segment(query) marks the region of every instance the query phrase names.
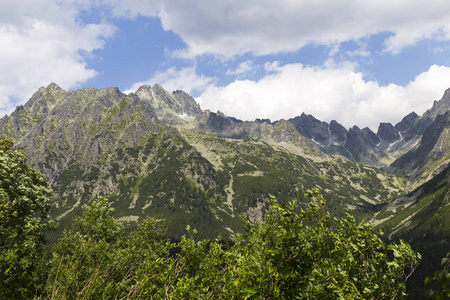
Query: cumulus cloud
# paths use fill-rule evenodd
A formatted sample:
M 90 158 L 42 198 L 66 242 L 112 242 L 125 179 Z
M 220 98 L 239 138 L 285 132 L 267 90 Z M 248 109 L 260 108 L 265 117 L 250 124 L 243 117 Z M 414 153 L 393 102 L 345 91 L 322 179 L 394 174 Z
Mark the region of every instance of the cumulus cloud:
M 240 63 L 236 69 L 234 70 L 228 70 L 226 73 L 226 75 L 239 75 L 247 73 L 253 70 L 254 70 L 255 67 L 252 61 L 251 60 L 247 60 L 247 61 Z
M 436 65 L 431 66 L 429 70 L 416 76 L 414 80 L 405 86 L 394 85 L 380 86 L 376 81 L 365 81 L 361 73 L 352 70 L 348 68 L 327 68 L 311 67 L 300 64 L 291 64 L 280 67 L 277 63 L 269 63 L 265 66 L 272 72 L 258 81 L 238 80 L 224 87 L 210 85 L 197 99 L 203 108 L 207 108 L 213 111 L 219 110 L 228 115 L 245 120 L 253 120 L 257 118 L 269 118 L 273 120 L 293 118 L 303 113 L 311 114 L 321 120 L 329 122 L 334 119 L 348 128 L 354 125 L 361 127 L 369 127 L 376 132 L 379 122 L 390 122 L 394 124 L 400 121 L 402 117 L 413 111 L 420 114 L 432 106 L 433 101 L 441 98 L 445 89 L 450 86 L 450 68 Z
M 84 55 L 103 47 L 105 39 L 113 35 L 115 28 L 108 24 L 100 22 L 95 24 L 83 24 L 78 17 L 80 10 L 89 8 L 89 1 L 61 1 L 57 2 L 49 0 L 33 1 L 19 1 L 5 0 L 0 2 L 0 39 L 1 43 L 0 52 L 0 114 L 10 113 L 17 104 L 24 103 L 37 88 L 55 81 L 64 88 L 70 88 L 96 75 L 96 71 L 88 68 Z
M 174 68 L 170 68 L 163 72 L 159 72 L 154 76 L 150 79 L 133 84 L 125 93 L 135 92 L 140 86 L 147 85 L 153 85 L 158 83 L 164 87 L 167 91 L 182 90 L 189 94 L 196 92 L 203 91 L 208 85 L 213 83 L 216 79 L 201 75 L 197 75 L 195 67 L 188 67 L 180 69 Z
M 183 57 L 193 57 L 204 54 L 216 54 L 228 57 L 250 52 L 257 55 L 271 54 L 283 51 L 295 51 L 310 43 L 331 45 L 345 41 L 355 40 L 382 32 L 387 32 L 392 34 L 385 42 L 385 52 L 396 53 L 424 38 L 450 39 L 450 26 L 448 22 L 450 15 L 450 1 L 437 1 L 432 4 L 421 0 L 404 0 L 394 1 L 388 0 L 368 1 L 364 0 L 346 1 L 325 0 L 321 1 L 310 0 L 302 1 L 280 0 L 275 1 L 271 0 L 263 1 L 258 0 L 238 1 L 227 0 L 217 2 L 212 5 L 209 0 L 199 0 L 185 1 L 181 0 L 163 1 L 115 0 L 117 13 L 131 17 L 139 15 L 160 16 L 164 30 L 172 31 L 181 37 L 189 47 L 174 54 Z

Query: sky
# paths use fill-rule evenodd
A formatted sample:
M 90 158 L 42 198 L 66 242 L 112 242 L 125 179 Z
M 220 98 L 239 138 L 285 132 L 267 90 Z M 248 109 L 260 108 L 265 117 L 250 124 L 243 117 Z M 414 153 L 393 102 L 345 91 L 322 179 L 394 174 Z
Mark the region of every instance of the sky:
M 376 132 L 380 122 L 396 123 L 413 110 L 421 116 L 450 86 L 450 0 L 245 0 L 0 0 L 0 115 L 10 114 L 17 106 L 25 103 L 38 88 L 54 82 L 68 91 L 87 87 L 100 88 L 117 87 L 125 93 L 134 92 L 139 86 L 160 83 L 167 91 L 182 90 L 193 96 L 203 109 L 219 110 L 227 115 L 249 121 L 257 118 L 288 119 L 305 113 L 327 122 L 336 120 L 347 128 L 356 125 L 361 128 L 368 127 Z

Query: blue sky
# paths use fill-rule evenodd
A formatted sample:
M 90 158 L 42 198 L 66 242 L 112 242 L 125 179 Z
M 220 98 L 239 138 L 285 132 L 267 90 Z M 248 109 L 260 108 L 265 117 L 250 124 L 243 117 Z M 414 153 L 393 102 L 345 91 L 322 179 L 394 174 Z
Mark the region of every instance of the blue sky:
M 133 92 L 141 85 L 159 83 L 169 91 L 180 89 L 194 96 L 202 108 L 217 111 L 245 120 L 252 120 L 256 118 L 285 119 L 306 113 L 328 122 L 334 119 L 347 127 L 356 125 L 362 128 L 367 126 L 376 131 L 380 122 L 396 123 L 413 110 L 422 115 L 450 86 L 450 1 L 362 0 L 349 1 L 331 0 L 276 0 L 221 1 L 201 0 L 42 0 L 37 1 L 15 0 L 1 0 L 0 6 L 0 114 L 10 114 L 17 105 L 25 103 L 39 87 L 54 82 L 67 90 L 88 87 L 101 88 L 115 86 L 125 92 Z

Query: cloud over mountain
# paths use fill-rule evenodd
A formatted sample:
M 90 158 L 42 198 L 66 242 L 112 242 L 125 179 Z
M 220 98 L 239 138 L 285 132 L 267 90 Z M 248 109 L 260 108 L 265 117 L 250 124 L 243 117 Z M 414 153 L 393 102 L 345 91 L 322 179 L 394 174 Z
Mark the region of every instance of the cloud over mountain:
M 115 30 L 114 26 L 101 22 L 97 23 L 85 24 L 78 19 L 78 14 L 83 7 L 83 1 L 61 1 L 57 3 L 51 0 L 35 1 L 17 1 L 5 0 L 0 3 L 0 109 L 0 114 L 10 112 L 15 105 L 14 99 L 18 99 L 19 103 L 30 97 L 33 92 L 39 87 L 53 81 L 65 88 L 72 87 L 96 75 L 97 71 L 88 67 L 85 61 L 85 56 L 90 54 L 94 50 L 103 47 L 105 39 L 112 36 Z
M 436 65 L 431 66 L 429 70 L 416 76 L 406 87 L 393 84 L 381 87 L 377 82 L 364 80 L 362 73 L 343 68 L 326 68 L 310 67 L 299 64 L 291 64 L 280 67 L 271 66 L 269 73 L 259 81 L 237 80 L 224 87 L 210 85 L 197 99 L 203 108 L 207 108 L 213 111 L 220 110 L 226 114 L 245 120 L 253 120 L 257 118 L 269 118 L 273 120 L 292 118 L 304 112 L 325 121 L 336 120 L 348 128 L 356 124 L 362 128 L 367 126 L 376 131 L 380 122 L 398 122 L 414 108 L 417 114 L 421 114 L 432 105 L 433 100 L 441 99 L 444 90 L 450 86 L 450 68 Z
M 0 2 L 0 114 L 10 113 L 16 105 L 24 103 L 38 87 L 55 81 L 66 90 L 84 85 L 98 87 L 119 86 L 123 89 L 136 90 L 140 85 L 159 83 L 169 90 L 181 89 L 199 95 L 198 99 L 205 108 L 217 109 L 244 119 L 259 117 L 286 118 L 305 112 L 326 120 L 336 119 L 348 126 L 355 124 L 373 127 L 378 121 L 393 122 L 413 109 L 419 114 L 450 85 L 446 56 L 450 42 L 450 2 L 434 1 L 432 5 L 418 0 L 380 1 L 292 1 L 288 0 L 272 1 L 221 1 L 211 5 L 210 1 L 202 0 L 183 1 L 141 0 L 45 0 L 39 1 L 5 0 Z M 136 41 L 125 35 L 137 31 L 145 32 Z M 423 44 L 430 48 L 425 53 L 409 51 Z M 396 58 L 405 70 L 394 69 L 390 64 Z M 136 67 L 123 72 L 126 63 L 140 64 Z M 123 83 L 132 71 L 134 76 L 131 82 Z M 91 82 L 97 77 L 105 77 L 104 81 Z M 397 75 L 380 79 L 383 75 L 390 73 Z M 414 70 L 405 67 L 418 64 Z M 127 47 L 139 50 L 127 52 Z M 122 59 L 128 55 L 136 59 Z

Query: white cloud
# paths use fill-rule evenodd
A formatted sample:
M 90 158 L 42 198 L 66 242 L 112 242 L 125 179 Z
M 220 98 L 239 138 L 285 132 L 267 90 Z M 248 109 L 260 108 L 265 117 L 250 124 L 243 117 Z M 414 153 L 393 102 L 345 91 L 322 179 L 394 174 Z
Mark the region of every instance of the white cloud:
M 364 80 L 362 74 L 347 68 L 329 68 L 307 67 L 301 64 L 292 64 L 277 68 L 275 73 L 270 74 L 258 81 L 238 80 L 225 87 L 209 86 L 197 99 L 203 109 L 207 108 L 213 111 L 219 110 L 228 115 L 245 120 L 253 120 L 257 118 L 269 118 L 273 120 L 293 118 L 304 112 L 324 121 L 336 120 L 348 128 L 354 125 L 361 127 L 369 127 L 376 132 L 380 122 L 390 122 L 395 124 L 413 110 L 420 114 L 432 106 L 433 100 L 439 100 L 446 88 L 450 87 L 450 68 L 433 65 L 427 71 L 420 74 L 406 86 L 391 84 L 387 86 L 380 86 L 377 82 Z
M 163 72 L 159 72 L 154 76 L 150 79 L 133 84 L 125 93 L 135 92 L 140 86 L 147 85 L 153 85 L 158 83 L 164 87 L 167 91 L 182 90 L 189 94 L 193 93 L 195 91 L 203 91 L 208 85 L 213 83 L 215 79 L 202 75 L 197 75 L 196 71 L 194 67 L 188 68 L 181 68 L 183 69 L 170 68 Z
M 247 73 L 253 70 L 254 70 L 255 66 L 254 66 L 252 61 L 251 60 L 247 60 L 247 61 L 240 63 L 236 69 L 234 70 L 228 70 L 226 73 L 226 75 L 239 75 Z
M 325 0 L 321 1 L 311 0 L 300 1 L 284 0 L 255 0 L 239 1 L 231 0 L 217 1 L 212 6 L 210 0 L 194 0 L 190 1 L 178 0 L 169 1 L 111 0 L 116 4 L 116 12 L 132 17 L 138 15 L 159 16 L 165 30 L 174 32 L 186 42 L 188 48 L 174 53 L 182 57 L 193 57 L 204 54 L 216 54 L 228 57 L 249 52 L 259 55 L 269 54 L 285 51 L 295 51 L 310 43 L 331 45 L 345 41 L 355 40 L 382 32 L 389 32 L 393 34 L 386 42 L 384 51 L 396 53 L 426 37 L 450 40 L 450 27 L 448 23 L 450 16 L 450 1 L 438 0 L 431 3 L 420 0 L 383 0 L 371 1 L 361 0 L 347 1 Z M 362 56 L 368 54 L 361 51 Z
M 372 54 L 371 53 L 368 49 L 368 46 L 366 41 L 360 41 L 357 43 L 358 47 L 356 50 L 350 51 L 346 51 L 346 53 L 347 55 L 352 57 L 357 56 L 364 57 L 368 57 Z
M 113 35 L 115 28 L 110 25 L 100 22 L 96 24 L 82 24 L 78 18 L 79 10 L 89 8 L 89 1 L 54 1 L 50 0 L 30 1 L 4 0 L 0 4 L 0 114 L 10 113 L 15 106 L 26 101 L 34 91 L 41 86 L 54 82 L 66 89 L 77 85 L 96 75 L 96 71 L 88 68 L 82 55 L 103 47 L 104 39 Z

